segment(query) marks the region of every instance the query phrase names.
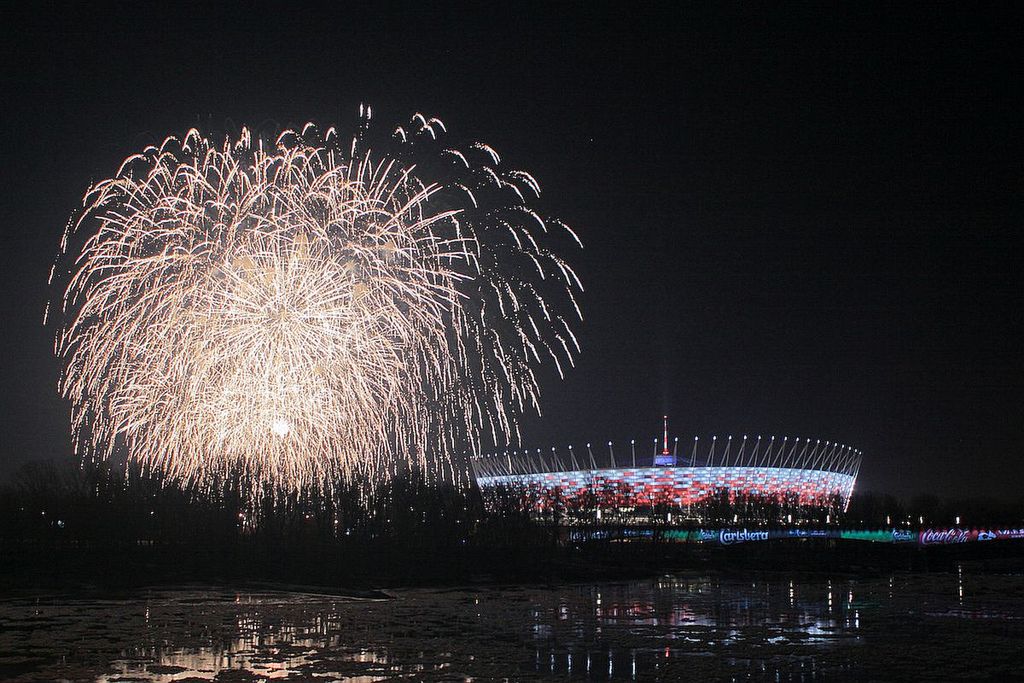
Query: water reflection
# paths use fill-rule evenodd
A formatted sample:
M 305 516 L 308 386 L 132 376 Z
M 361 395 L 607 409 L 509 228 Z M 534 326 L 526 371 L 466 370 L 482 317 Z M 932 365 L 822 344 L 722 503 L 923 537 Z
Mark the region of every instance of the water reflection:
M 998 643 L 1019 642 L 1024 635 L 1024 594 L 1019 577 L 985 577 L 992 589 L 980 596 L 966 592 L 963 566 L 948 574 L 888 576 L 870 580 L 844 578 L 663 576 L 657 580 L 538 588 L 524 587 L 400 591 L 393 600 L 373 601 L 291 593 L 234 594 L 217 591 L 157 591 L 126 600 L 26 598 L 0 601 L 0 678 L 14 680 L 168 681 L 224 678 L 233 672 L 249 672 L 246 680 L 287 678 L 366 681 L 400 678 L 423 680 L 552 676 L 596 680 L 673 680 L 678 679 L 807 681 L 871 677 L 898 678 L 907 673 L 880 667 L 879 663 L 909 661 L 916 675 L 923 663 L 934 663 L 936 674 L 954 674 L 957 663 L 992 639 L 988 651 L 999 652 Z M 927 629 L 906 628 L 912 623 L 926 623 Z
M 574 675 L 573 659 L 585 659 L 587 677 L 628 678 L 664 676 L 693 667 L 688 660 L 713 656 L 716 649 L 752 650 L 766 646 L 798 643 L 803 647 L 821 647 L 840 639 L 855 643 L 861 619 L 856 611 L 840 620 L 832 617 L 832 581 L 826 579 L 819 593 L 809 584 L 805 600 L 794 579 L 784 583 L 780 592 L 778 580 L 756 581 L 739 585 L 735 581 L 666 576 L 651 584 L 635 584 L 574 588 L 574 599 L 561 599 L 554 616 L 535 609 L 532 632 L 536 640 L 544 641 L 550 649 L 536 648 L 534 660 L 540 673 Z M 797 657 L 791 662 L 771 663 L 753 653 L 748 657 L 729 657 L 725 663 L 739 675 L 782 680 L 815 680 L 818 668 L 812 655 Z M 561 636 L 570 634 L 581 644 L 608 639 L 607 645 L 574 651 L 572 640 Z M 628 633 L 629 639 L 618 648 L 606 633 L 614 628 Z M 569 624 L 563 635 L 550 627 L 555 620 Z M 845 609 L 853 605 L 853 595 L 850 589 Z

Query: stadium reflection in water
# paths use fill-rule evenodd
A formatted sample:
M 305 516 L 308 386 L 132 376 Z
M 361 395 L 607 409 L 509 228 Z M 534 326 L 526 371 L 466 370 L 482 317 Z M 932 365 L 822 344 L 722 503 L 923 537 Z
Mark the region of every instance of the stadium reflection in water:
M 558 676 L 595 679 L 703 679 L 806 680 L 969 673 L 972 652 L 985 651 L 988 670 L 1009 675 L 1020 672 L 1015 656 L 999 644 L 1024 639 L 1024 601 L 1017 576 L 976 576 L 964 569 L 943 574 L 886 576 L 875 579 L 774 577 L 751 579 L 666 576 L 656 580 L 570 586 L 398 591 L 391 600 L 367 600 L 284 592 L 236 594 L 217 590 L 155 591 L 129 598 L 24 597 L 0 601 L 0 673 L 8 680 L 172 681 L 187 678 L 319 678 L 362 681 L 399 677 L 420 679 Z

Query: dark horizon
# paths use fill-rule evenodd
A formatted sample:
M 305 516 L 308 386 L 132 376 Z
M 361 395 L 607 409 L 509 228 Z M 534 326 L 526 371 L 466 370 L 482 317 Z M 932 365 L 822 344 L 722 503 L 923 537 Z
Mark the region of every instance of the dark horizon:
M 1024 436 L 1021 339 L 1024 284 L 1015 240 L 1021 217 L 1021 57 L 1015 49 L 1023 22 L 1016 8 L 900 7 L 881 5 L 718 6 L 623 11 L 525 6 L 477 13 L 414 7 L 393 16 L 364 11 L 333 15 L 258 2 L 170 12 L 153 7 L 113 10 L 47 7 L 9 19 L 4 49 L 4 339 L 0 479 L 32 459 L 70 457 L 67 407 L 57 395 L 51 329 L 41 325 L 48 273 L 65 223 L 91 182 L 111 175 L 129 153 L 193 126 L 216 132 L 246 124 L 266 129 L 353 122 L 360 102 L 373 104 L 378 123 L 401 122 L 417 110 L 439 116 L 456 136 L 489 142 L 512 165 L 532 172 L 544 188 L 543 207 L 578 230 L 586 248 L 573 258 L 585 285 L 579 363 L 561 382 L 551 367 L 543 373 L 542 417 L 523 417 L 524 446 L 653 439 L 666 413 L 675 436 L 784 435 L 841 441 L 865 452 L 857 490 L 909 495 L 1018 497 L 1024 462 L 1017 454 Z

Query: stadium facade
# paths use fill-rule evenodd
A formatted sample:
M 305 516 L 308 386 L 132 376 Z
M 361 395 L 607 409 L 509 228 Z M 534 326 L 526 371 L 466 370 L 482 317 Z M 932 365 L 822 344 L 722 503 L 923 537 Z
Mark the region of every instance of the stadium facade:
M 475 457 L 471 463 L 479 486 L 485 491 L 500 489 L 529 491 L 538 509 L 552 508 L 558 501 L 569 504 L 585 501 L 588 507 L 611 509 L 654 507 L 685 507 L 704 502 L 716 495 L 766 499 L 783 499 L 799 505 L 833 505 L 838 501 L 844 510 L 852 494 L 861 463 L 862 452 L 848 445 L 817 439 L 781 437 L 710 438 L 710 444 L 695 437 L 688 457 L 680 456 L 678 438 L 670 451 L 666 416 L 662 440 L 655 438 L 653 451 L 638 452 L 635 440 L 617 453 L 613 442 L 596 450 L 588 443 L 584 449 L 511 451 Z

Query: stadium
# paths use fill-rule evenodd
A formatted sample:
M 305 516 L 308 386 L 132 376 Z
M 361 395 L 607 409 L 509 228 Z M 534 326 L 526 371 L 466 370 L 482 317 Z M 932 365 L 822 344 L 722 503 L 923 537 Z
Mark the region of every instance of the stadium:
M 471 461 L 477 482 L 483 492 L 508 491 L 525 493 L 540 513 L 561 506 L 569 510 L 596 510 L 599 519 L 601 512 L 643 509 L 688 509 L 724 496 L 729 500 L 785 501 L 791 506 L 846 509 L 861 465 L 861 452 L 849 445 L 817 439 L 764 436 L 720 439 L 716 436 L 705 443 L 695 436 L 687 456 L 680 456 L 678 437 L 670 450 L 666 416 L 662 438 L 654 438 L 654 449 L 639 447 L 635 440 L 617 453 L 613 442 L 595 450 L 589 442 L 584 449 L 521 450 L 478 456 Z

